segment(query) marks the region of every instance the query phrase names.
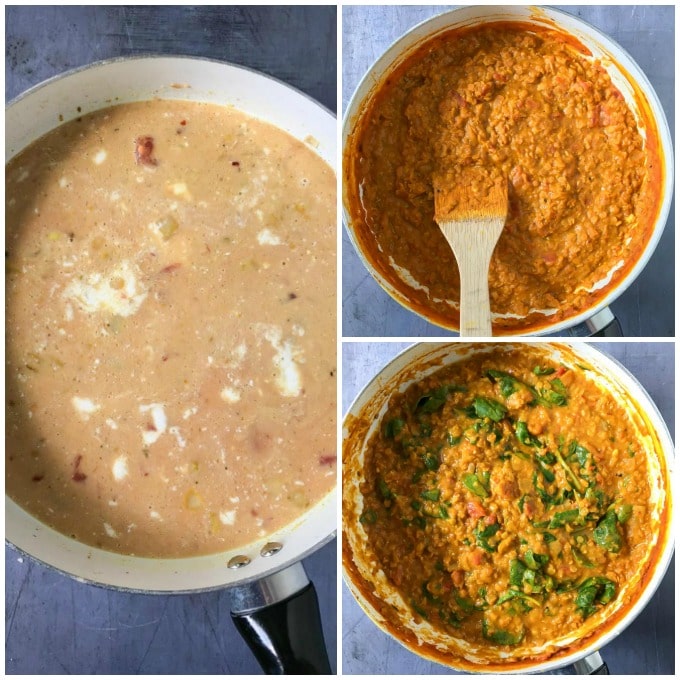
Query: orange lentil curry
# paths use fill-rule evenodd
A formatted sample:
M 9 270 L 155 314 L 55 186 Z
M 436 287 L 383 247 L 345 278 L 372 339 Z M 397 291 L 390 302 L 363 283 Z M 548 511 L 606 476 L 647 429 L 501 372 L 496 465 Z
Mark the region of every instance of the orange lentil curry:
M 588 379 L 586 367 L 568 368 L 532 350 L 511 348 L 481 354 L 440 370 L 392 398 L 378 430 L 367 445 L 362 485 L 363 510 L 359 518 L 380 568 L 411 609 L 414 621 L 427 620 L 432 627 L 473 644 L 510 650 L 517 645 L 537 647 L 580 629 L 593 614 L 611 616 L 626 583 L 634 579 L 646 559 L 651 520 L 649 476 L 646 453 L 629 416 L 614 398 Z
M 442 326 L 458 327 L 459 277 L 455 258 L 434 220 L 433 176 L 454 185 L 468 167 L 482 168 L 490 184 L 500 178 L 508 182 L 509 210 L 505 228 L 492 258 L 489 276 L 491 305 L 496 333 L 524 332 L 574 316 L 592 306 L 626 276 L 648 242 L 659 210 L 662 170 L 655 124 L 643 104 L 639 122 L 599 61 L 586 59 L 587 49 L 563 33 L 522 23 L 505 22 L 458 29 L 425 42 L 387 76 L 360 114 L 346 148 L 344 165 L 347 208 L 358 244 L 377 272 L 408 300 L 411 307 Z

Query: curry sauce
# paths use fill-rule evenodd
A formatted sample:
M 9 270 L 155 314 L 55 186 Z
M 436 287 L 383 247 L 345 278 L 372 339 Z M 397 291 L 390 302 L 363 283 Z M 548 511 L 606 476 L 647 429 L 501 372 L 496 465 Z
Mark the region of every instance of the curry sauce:
M 625 589 L 638 580 L 650 553 L 649 530 L 654 526 L 647 452 L 637 426 L 615 397 L 590 380 L 588 366 L 562 364 L 543 352 L 510 347 L 479 353 L 437 371 L 393 395 L 374 435 L 367 441 L 359 491 L 364 505 L 355 519 L 365 532 L 368 552 L 375 557 L 374 573 L 381 569 L 390 587 L 399 593 L 415 624 L 423 621 L 444 634 L 472 645 L 512 655 L 515 647 L 534 657 L 541 648 L 545 657 L 556 652 L 551 646 L 557 639 L 575 639 L 613 616 L 631 595 Z M 383 614 L 390 621 L 390 607 L 384 605 Z
M 422 42 L 377 85 L 359 113 L 345 151 L 344 174 L 347 208 L 357 244 L 376 271 L 412 308 L 438 324 L 456 329 L 459 318 L 459 278 L 455 258 L 434 220 L 433 176 L 454 185 L 470 166 L 483 172 L 491 185 L 500 178 L 508 183 L 509 209 L 506 224 L 492 258 L 489 275 L 491 309 L 495 333 L 526 332 L 576 315 L 593 306 L 625 277 L 648 242 L 659 210 L 662 167 L 655 124 L 641 102 L 638 120 L 600 62 L 589 57 L 587 49 L 559 30 L 506 21 L 456 29 Z
M 234 549 L 277 532 L 318 503 L 335 485 L 336 442 L 335 399 L 335 173 L 309 146 L 273 126 L 228 107 L 189 101 L 154 100 L 121 105 L 84 115 L 57 128 L 13 158 L 6 169 L 6 276 L 7 384 L 6 485 L 9 495 L 24 509 L 53 528 L 84 543 L 119 553 L 158 557 L 185 557 Z

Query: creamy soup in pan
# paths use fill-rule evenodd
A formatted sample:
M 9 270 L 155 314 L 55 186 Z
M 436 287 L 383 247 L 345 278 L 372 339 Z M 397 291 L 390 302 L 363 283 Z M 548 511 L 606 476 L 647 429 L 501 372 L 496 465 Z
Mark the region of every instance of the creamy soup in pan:
M 9 495 L 23 508 L 55 529 L 90 545 L 127 554 L 176 557 L 230 550 L 278 531 L 316 503 L 336 484 L 335 372 L 335 228 L 336 184 L 334 172 L 306 145 L 271 126 L 226 107 L 193 102 L 156 100 L 112 107 L 62 125 L 14 158 L 6 169 L 6 300 L 7 368 L 6 485 Z

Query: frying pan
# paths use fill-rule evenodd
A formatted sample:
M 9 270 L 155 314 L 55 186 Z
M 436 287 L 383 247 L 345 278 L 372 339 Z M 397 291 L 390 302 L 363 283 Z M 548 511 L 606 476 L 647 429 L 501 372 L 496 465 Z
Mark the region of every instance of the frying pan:
M 430 371 L 442 361 L 456 361 L 469 351 L 486 351 L 486 346 L 471 346 L 463 343 L 445 344 L 425 343 L 408 348 L 393 358 L 360 392 L 358 387 L 389 357 L 394 357 L 400 347 L 388 346 L 384 348 L 353 346 L 344 359 L 344 367 L 353 366 L 344 375 L 344 387 L 354 382 L 349 398 L 359 392 L 345 420 L 343 454 L 343 561 L 345 579 L 350 590 L 373 622 L 415 654 L 467 672 L 524 672 L 553 671 L 567 664 L 579 664 L 581 674 L 586 671 L 583 664 L 593 662 L 592 654 L 620 634 L 643 609 L 662 580 L 673 551 L 670 485 L 674 467 L 672 442 L 661 415 L 638 381 L 620 364 L 592 346 L 583 344 L 547 346 L 549 351 L 559 350 L 563 358 L 591 367 L 598 380 L 652 435 L 648 440 L 652 448 L 651 459 L 659 462 L 659 468 L 651 474 L 654 480 L 661 483 L 665 493 L 657 496 L 660 524 L 657 531 L 650 529 L 657 552 L 652 554 L 648 571 L 628 608 L 612 613 L 608 623 L 576 644 L 567 643 L 563 651 L 541 662 L 484 665 L 461 658 L 460 653 L 447 639 L 438 650 L 434 640 L 413 623 L 405 623 L 400 614 L 390 617 L 371 594 L 374 587 L 382 600 L 393 597 L 391 586 L 385 587 L 380 576 L 367 576 L 366 566 L 372 562 L 372 553 L 365 545 L 360 524 L 351 520 L 361 498 L 357 490 L 362 478 L 361 465 L 364 443 L 372 430 L 365 430 L 372 422 L 376 428 L 390 394 L 404 389 L 427 370 L 426 361 L 437 362 L 430 366 Z M 359 626 L 357 607 L 343 604 L 344 617 L 350 615 L 357 638 L 345 637 L 345 644 L 353 651 L 353 658 L 364 658 L 368 649 L 375 650 L 374 668 L 351 668 L 355 672 L 380 672 L 375 664 L 384 666 L 381 672 L 417 670 L 423 672 L 423 665 L 414 660 L 407 669 L 409 656 L 394 650 L 382 638 Z M 631 366 L 638 357 L 641 368 L 660 358 L 672 373 L 672 346 L 637 345 L 633 347 L 617 344 L 609 347 Z M 638 638 L 632 630 L 614 647 L 627 653 L 632 641 L 638 654 L 647 656 L 652 621 L 657 621 L 658 594 L 657 604 L 646 611 L 634 628 L 644 633 Z M 665 644 L 668 655 L 664 663 L 670 663 L 672 644 Z M 388 600 L 398 610 L 401 606 L 393 599 Z M 379 570 L 373 566 L 368 573 L 377 574 Z M 670 416 L 673 412 L 667 407 L 664 412 Z M 659 619 L 663 626 L 666 619 L 662 615 Z M 661 377 L 662 370 L 652 374 Z
M 150 559 L 119 555 L 81 544 L 43 525 L 6 496 L 6 541 L 23 553 L 81 581 L 123 590 L 148 593 L 189 593 L 229 587 L 233 620 L 265 671 L 275 673 L 330 673 L 330 667 L 324 644 L 315 590 L 300 561 L 335 537 L 337 493 L 333 490 L 300 518 L 271 537 L 225 553 L 185 559 Z M 147 57 L 109 60 L 81 68 L 39 84 L 10 103 L 6 111 L 6 162 L 27 145 L 63 121 L 117 103 L 155 98 L 188 99 L 231 105 L 248 114 L 273 124 L 301 140 L 315 140 L 315 152 L 334 168 L 336 163 L 336 124 L 334 116 L 310 98 L 280 82 L 247 69 L 215 61 L 181 57 Z
M 343 147 L 345 156 L 343 174 L 343 216 L 349 241 L 364 267 L 381 287 L 398 303 L 431 323 L 455 331 L 456 325 L 422 306 L 411 298 L 405 284 L 396 284 L 393 275 L 387 276 L 384 268 L 369 251 L 375 247 L 366 245 L 370 240 L 349 210 L 352 182 L 348 174 L 351 161 L 347 153 L 352 153 L 352 134 L 379 82 L 383 80 L 395 65 L 401 62 L 409 51 L 429 37 L 455 26 L 474 24 L 491 20 L 518 20 L 557 27 L 575 36 L 596 55 L 606 55 L 603 61 L 617 85 L 632 104 L 634 88 L 640 91 L 643 101 L 648 105 L 656 124 L 664 169 L 662 199 L 653 233 L 640 257 L 620 281 L 590 307 L 560 321 L 551 321 L 550 317 L 526 330 L 509 331 L 515 333 L 582 335 L 597 333 L 605 335 L 621 335 L 621 330 L 609 307 L 639 276 L 652 255 L 664 229 L 671 205 L 673 181 L 673 156 L 671 139 L 663 110 L 653 89 L 643 72 L 624 50 L 601 32 L 575 16 L 547 8 L 508 6 L 464 7 L 440 14 L 418 24 L 388 47 L 368 70 L 359 84 L 345 112 L 343 123 Z M 345 268 L 348 288 L 358 289 L 358 266 L 353 269 L 350 252 Z M 362 298 L 373 300 L 375 312 L 383 302 L 367 286 L 361 285 Z M 436 330 L 414 318 L 409 326 L 425 327 L 430 335 Z M 425 333 L 409 331 L 393 333 L 397 335 L 421 335 Z M 387 318 L 385 323 L 394 328 L 394 318 Z M 497 327 L 496 332 L 509 333 Z

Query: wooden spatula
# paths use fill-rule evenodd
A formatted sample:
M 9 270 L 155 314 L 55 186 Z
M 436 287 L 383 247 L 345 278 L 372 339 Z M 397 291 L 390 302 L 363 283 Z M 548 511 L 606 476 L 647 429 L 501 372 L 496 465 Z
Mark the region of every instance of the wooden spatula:
M 468 337 L 486 337 L 492 335 L 491 314 L 489 297 L 488 276 L 491 257 L 506 220 L 508 205 L 507 180 L 499 178 L 493 182 L 470 169 L 454 179 L 450 175 L 434 177 L 435 219 L 453 251 L 456 258 L 460 274 L 460 335 Z

